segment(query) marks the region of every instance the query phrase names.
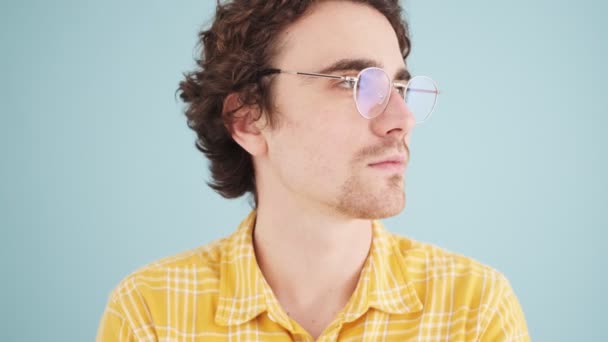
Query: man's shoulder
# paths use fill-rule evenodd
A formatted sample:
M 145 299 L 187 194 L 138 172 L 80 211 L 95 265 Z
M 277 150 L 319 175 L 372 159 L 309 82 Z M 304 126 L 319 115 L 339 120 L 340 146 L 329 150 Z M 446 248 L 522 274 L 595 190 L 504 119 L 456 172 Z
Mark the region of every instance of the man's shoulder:
M 399 235 L 394 233 L 390 233 L 392 237 L 399 254 L 399 258 L 403 260 L 408 272 L 413 275 L 418 274 L 421 276 L 438 278 L 445 277 L 468 278 L 470 279 L 506 281 L 504 274 L 497 269 L 474 258 L 431 243 L 422 241 Z
M 221 260 L 224 247 L 229 237 L 225 237 L 194 248 L 161 258 L 140 267 L 123 278 L 113 290 L 110 296 L 111 301 L 117 300 L 121 297 L 131 296 L 135 290 L 140 293 L 164 291 L 174 291 L 187 290 L 193 286 L 209 288 L 217 288 L 219 281 Z
M 471 336 L 471 340 L 493 341 L 498 340 L 528 341 L 529 339 L 523 311 L 507 277 L 500 271 L 473 258 L 430 243 L 417 240 L 391 233 L 392 249 L 390 261 L 395 267 L 393 271 L 403 274 L 403 279 L 414 291 L 408 292 L 416 297 L 425 316 L 429 317 L 429 322 L 438 323 L 444 317 L 450 317 L 451 331 L 462 331 L 462 335 Z
M 421 301 L 428 312 L 448 312 L 452 310 L 446 305 L 450 305 L 466 312 L 474 312 L 481 317 L 488 317 L 506 302 L 516 300 L 510 281 L 502 272 L 473 258 L 430 243 L 392 234 L 400 267 L 405 276 L 406 280 L 414 286 Z

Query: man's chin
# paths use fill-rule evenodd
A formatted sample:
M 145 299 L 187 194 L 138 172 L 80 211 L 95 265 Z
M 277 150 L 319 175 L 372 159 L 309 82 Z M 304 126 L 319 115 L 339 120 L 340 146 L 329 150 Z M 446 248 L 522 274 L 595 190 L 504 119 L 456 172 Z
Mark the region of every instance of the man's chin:
M 399 214 L 404 210 L 405 206 L 401 205 L 402 206 L 391 208 L 393 207 L 387 208 L 383 208 L 385 209 L 378 211 L 379 212 L 375 215 L 370 215 L 373 217 L 367 217 L 370 219 L 377 219 L 375 220 L 389 218 L 395 216 Z
M 348 217 L 362 219 L 379 219 L 388 218 L 397 215 L 402 212 L 405 207 L 405 198 L 404 177 L 401 175 L 393 175 L 383 179 L 378 177 L 373 179 L 357 181 L 352 181 L 346 182 L 342 189 L 342 193 L 335 208 Z
M 399 195 L 395 194 L 395 198 L 388 198 L 386 197 L 374 204 L 362 206 L 353 206 L 351 214 L 355 217 L 362 219 L 370 219 L 375 220 L 389 218 L 399 214 L 405 209 L 405 193 L 401 192 Z

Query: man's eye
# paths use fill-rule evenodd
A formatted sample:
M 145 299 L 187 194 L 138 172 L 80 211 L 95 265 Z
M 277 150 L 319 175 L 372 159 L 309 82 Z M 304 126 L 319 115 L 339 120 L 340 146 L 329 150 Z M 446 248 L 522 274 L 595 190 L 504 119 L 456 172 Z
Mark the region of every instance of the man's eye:
M 407 95 L 407 91 L 406 86 L 408 82 L 409 81 L 394 81 L 401 86 L 395 86 L 396 89 L 400 96 L 403 98 Z
M 402 98 L 405 98 L 406 94 L 406 89 L 402 87 L 396 87 L 397 91 Z
M 355 81 L 353 80 L 343 80 L 338 83 L 339 88 L 340 87 L 346 89 L 353 89 L 355 85 Z

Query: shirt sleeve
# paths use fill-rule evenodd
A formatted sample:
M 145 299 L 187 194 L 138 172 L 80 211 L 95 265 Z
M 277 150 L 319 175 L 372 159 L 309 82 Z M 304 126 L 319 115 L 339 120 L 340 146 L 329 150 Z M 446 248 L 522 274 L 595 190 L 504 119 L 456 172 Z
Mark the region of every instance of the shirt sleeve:
M 494 305 L 489 308 L 488 313 L 489 318 L 479 340 L 483 342 L 509 341 L 518 342 L 529 342 L 530 339 L 524 314 L 520 304 L 509 282 L 506 278 L 502 277 L 501 288 L 498 292 L 498 295 Z

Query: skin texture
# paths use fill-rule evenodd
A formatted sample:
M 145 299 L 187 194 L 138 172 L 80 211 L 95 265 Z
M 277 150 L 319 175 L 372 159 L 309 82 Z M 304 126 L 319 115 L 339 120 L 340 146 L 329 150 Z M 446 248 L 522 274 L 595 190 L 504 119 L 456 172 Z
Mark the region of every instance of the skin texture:
M 271 128 L 263 119 L 253 120 L 258 114 L 256 107 L 244 107 L 238 114 L 244 118 L 232 126 L 233 138 L 253 156 L 259 197 L 258 214 L 254 231 L 254 247 L 260 268 L 284 310 L 316 339 L 344 306 L 354 291 L 371 243 L 371 220 L 395 216 L 405 208 L 404 174 L 373 168 L 368 165 L 398 154 L 409 160 L 409 141 L 415 122 L 413 115 L 394 89 L 384 113 L 370 120 L 363 118 L 356 109 L 351 89 L 332 80 L 282 74 L 274 76 L 274 95 L 279 125 Z M 386 18 L 372 7 L 345 1 L 326 1 L 314 6 L 304 17 L 289 26 L 279 38 L 279 54 L 272 63 L 279 69 L 309 72 L 318 72 L 341 58 L 378 60 L 391 78 L 405 67 L 394 31 Z M 229 96 L 224 105 L 228 109 L 237 105 L 236 96 Z M 356 76 L 359 69 L 332 74 Z

